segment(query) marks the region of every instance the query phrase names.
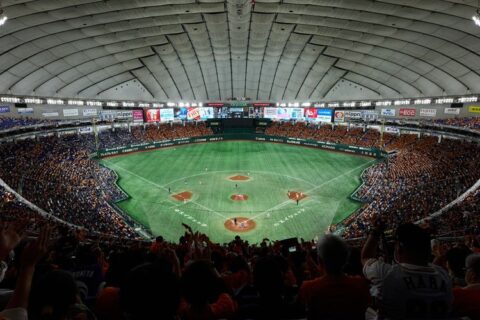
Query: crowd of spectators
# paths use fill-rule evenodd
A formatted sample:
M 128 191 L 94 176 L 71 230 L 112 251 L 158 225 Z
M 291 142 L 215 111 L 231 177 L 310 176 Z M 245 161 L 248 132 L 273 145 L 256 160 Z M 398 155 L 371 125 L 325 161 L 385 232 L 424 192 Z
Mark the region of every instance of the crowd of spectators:
M 136 233 L 111 206 L 110 202 L 116 202 L 123 199 L 125 195 L 115 184 L 117 177 L 114 172 L 100 165 L 91 155 L 95 150 L 95 137 L 90 134 L 70 135 L 45 137 L 34 140 L 28 139 L 0 145 L 0 154 L 6 155 L 0 159 L 0 178 L 25 198 L 52 215 L 72 224 L 97 232 L 131 238 L 136 237 Z M 171 125 L 140 127 L 134 128 L 132 133 L 125 129 L 117 129 L 113 131 L 105 131 L 99 134 L 98 141 L 101 148 L 105 148 L 148 141 L 170 139 L 203 135 L 209 133 L 204 124 Z
M 363 173 L 364 185 L 356 192 L 355 197 L 366 203 L 357 213 L 336 227 L 341 227 L 344 231 L 344 237 L 349 238 L 362 237 L 370 227 L 370 220 L 373 216 L 382 215 L 387 225 L 392 227 L 406 221 L 417 221 L 439 210 L 454 200 L 480 179 L 480 169 L 477 165 L 480 160 L 479 146 L 473 143 L 447 139 L 439 143 L 437 137 L 423 137 L 419 139 L 417 135 L 409 134 L 399 136 L 387 133 L 383 134 L 383 145 L 379 132 L 375 130 L 343 126 L 324 125 L 319 127 L 298 122 L 296 123 L 276 123 L 266 131 L 268 135 L 284 136 L 368 147 L 382 147 L 393 154 L 387 160 L 372 166 Z M 463 209 L 463 205 L 478 208 L 478 197 L 472 196 L 456 207 L 456 212 L 461 211 L 462 215 L 455 215 L 455 219 L 443 219 L 437 232 L 444 232 L 450 228 L 460 230 L 460 223 L 467 223 L 478 231 L 479 221 L 474 214 L 468 215 Z
M 86 239 L 80 234 L 59 226 L 42 225 L 38 237 L 25 236 L 25 223 L 17 219 L 17 223 L 3 224 L 0 228 L 0 316 L 4 319 L 97 319 L 101 320 L 156 319 L 208 320 L 213 319 L 405 319 L 459 319 L 466 316 L 473 320 L 480 319 L 480 247 L 458 242 L 447 248 L 431 241 L 428 230 L 411 224 L 400 225 L 396 229 L 394 238 L 387 240 L 382 222 L 375 221 L 363 248 L 349 245 L 336 235 L 325 235 L 316 243 L 301 240 L 294 245 L 295 250 L 290 250 L 292 243 L 264 240 L 260 244 L 252 245 L 238 237 L 223 245 L 212 243 L 206 235 L 193 231 L 185 224 L 186 232 L 176 243 L 166 242 L 159 236 L 152 242 L 100 238 Z
M 117 238 L 96 235 L 86 238 L 86 233 L 41 217 L 1 188 L 0 261 L 0 286 L 7 290 L 0 292 L 0 318 L 11 319 L 34 319 L 297 319 L 383 319 L 458 318 L 462 316 L 480 320 L 480 294 L 479 191 L 473 193 L 464 201 L 423 226 L 438 234 L 464 230 L 465 235 L 447 243 L 431 241 L 426 229 L 403 223 L 420 219 L 443 207 L 480 179 L 478 146 L 468 142 L 445 140 L 439 143 L 435 138 L 387 135 L 384 139 L 385 148 L 396 153 L 364 172 L 365 183 L 356 195 L 367 203 L 358 213 L 343 225 L 345 239 L 370 234 L 362 249 L 332 235 L 325 236 L 317 243 L 302 240 L 294 245 L 266 239 L 258 244 L 250 244 L 239 237 L 224 245 L 212 243 L 207 235 L 195 233 L 187 226 L 185 234 L 175 243 L 168 243 L 159 237 L 152 243 L 138 240 L 133 231 L 107 203 L 125 196 L 115 186 L 115 175 L 88 157 L 95 149 L 95 136 L 86 134 L 25 140 L 1 145 L 0 178 L 27 199 L 59 218 L 90 230 L 121 236 Z M 269 129 L 268 134 L 367 146 L 380 146 L 380 136 L 371 130 L 294 125 L 288 124 L 283 128 L 277 125 Z M 99 136 L 100 147 L 210 134 L 204 125 L 161 125 L 103 132 Z M 23 241 L 26 229 L 34 236 Z M 383 230 L 396 230 L 393 234 Z
M 38 119 L 36 119 L 28 117 L 17 118 L 1 116 L 0 119 L 0 131 L 4 130 L 31 126 L 43 124 L 50 124 L 54 123 L 53 121 Z
M 433 123 L 441 125 L 445 125 L 457 127 L 479 131 L 480 131 L 480 117 L 465 117 L 463 118 L 458 118 L 438 119 L 434 119 Z

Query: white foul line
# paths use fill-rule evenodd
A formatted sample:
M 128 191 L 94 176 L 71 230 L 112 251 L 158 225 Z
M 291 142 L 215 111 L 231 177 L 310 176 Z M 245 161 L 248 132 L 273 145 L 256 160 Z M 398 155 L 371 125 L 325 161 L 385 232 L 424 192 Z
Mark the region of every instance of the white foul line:
M 319 185 L 305 192 L 304 193 L 308 194 L 329 183 L 356 170 L 374 161 L 376 161 L 376 159 L 375 159 L 368 162 L 350 170 L 327 181 L 326 181 Z M 258 218 L 271 211 L 279 208 L 286 205 L 286 204 L 291 203 L 291 200 L 289 199 L 275 206 L 270 208 L 259 214 L 248 219 L 247 221 L 253 220 Z
M 116 164 L 110 163 L 112 162 L 106 161 L 108 162 L 113 166 L 118 168 L 140 179 L 157 187 L 166 191 L 168 191 L 168 189 L 152 181 L 138 175 Z M 208 211 L 212 212 L 225 219 L 229 219 L 227 217 L 221 214 L 216 211 L 202 205 L 192 200 L 188 202 L 190 202 L 197 205 L 198 206 L 203 208 Z

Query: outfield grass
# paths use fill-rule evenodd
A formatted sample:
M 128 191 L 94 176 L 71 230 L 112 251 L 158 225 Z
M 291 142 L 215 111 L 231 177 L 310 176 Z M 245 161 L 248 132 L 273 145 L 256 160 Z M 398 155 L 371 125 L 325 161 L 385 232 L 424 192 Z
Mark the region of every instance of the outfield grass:
M 295 237 L 310 239 L 324 232 L 330 223 L 341 221 L 362 205 L 348 197 L 361 184 L 360 173 L 374 163 L 374 159 L 365 157 L 296 146 L 258 142 L 234 141 L 189 145 L 103 159 L 102 163 L 117 172 L 120 178 L 118 184 L 131 197 L 117 205 L 153 232 L 175 242 L 183 233 L 182 222 L 189 224 L 194 229 L 206 233 L 216 242 L 228 242 L 237 234 L 226 229 L 224 225 L 225 221 L 234 217 L 248 217 L 256 222 L 256 229 L 241 234 L 242 238 L 259 243 L 264 237 L 274 240 Z M 297 204 L 287 198 L 288 191 L 304 192 L 308 197 Z M 172 198 L 172 194 L 191 190 L 193 198 L 185 203 Z M 249 176 L 251 180 L 243 182 L 232 181 L 228 178 L 237 174 Z M 250 198 L 246 201 L 234 201 L 229 198 L 234 194 L 246 194 Z

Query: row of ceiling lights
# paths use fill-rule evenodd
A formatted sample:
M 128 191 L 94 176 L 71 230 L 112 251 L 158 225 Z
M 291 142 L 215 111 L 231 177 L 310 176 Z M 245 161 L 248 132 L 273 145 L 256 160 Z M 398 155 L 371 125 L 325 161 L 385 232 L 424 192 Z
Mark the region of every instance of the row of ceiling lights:
M 138 107 L 143 108 L 182 107 L 203 107 L 203 102 L 176 102 L 156 103 L 128 101 L 104 101 L 92 100 L 70 99 L 48 98 L 45 99 L 32 97 L 26 97 L 2 96 L 0 102 L 7 103 L 42 104 L 53 105 L 83 106 L 100 107 L 104 106 L 109 107 L 123 107 L 127 108 Z M 276 107 L 309 107 L 313 106 L 322 108 L 326 107 L 331 108 L 345 107 L 346 108 L 378 106 L 378 107 L 418 105 L 441 104 L 464 103 L 473 103 L 479 101 L 479 96 L 474 95 L 472 96 L 433 98 L 405 99 L 393 100 L 367 101 L 353 101 L 321 103 L 303 102 L 277 102 Z M 264 102 L 251 102 L 255 106 L 271 106 L 276 103 Z M 235 103 L 218 103 L 207 104 L 209 105 L 216 104 L 216 106 L 230 105 Z

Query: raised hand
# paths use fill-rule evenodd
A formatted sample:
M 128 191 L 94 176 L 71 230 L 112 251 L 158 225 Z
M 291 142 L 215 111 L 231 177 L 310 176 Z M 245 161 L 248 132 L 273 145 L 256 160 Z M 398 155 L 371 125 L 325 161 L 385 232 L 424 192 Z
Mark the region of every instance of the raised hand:
M 0 260 L 5 260 L 8 256 L 11 251 L 20 243 L 23 237 L 24 233 L 27 223 L 23 222 L 19 222 L 17 223 L 7 223 L 1 226 L 0 227 Z
M 42 257 L 47 253 L 49 242 L 53 228 L 50 226 L 44 226 L 41 230 L 38 238 L 29 242 L 25 247 L 22 254 L 21 259 L 21 267 L 31 267 L 35 266 Z

